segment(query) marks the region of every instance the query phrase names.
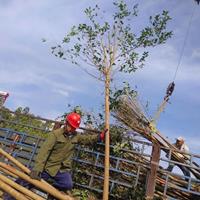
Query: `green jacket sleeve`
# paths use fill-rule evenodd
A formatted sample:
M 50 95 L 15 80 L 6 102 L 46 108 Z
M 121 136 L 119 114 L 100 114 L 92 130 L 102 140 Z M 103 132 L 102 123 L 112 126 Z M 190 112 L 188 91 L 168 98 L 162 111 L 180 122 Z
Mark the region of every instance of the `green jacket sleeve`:
M 36 171 L 41 172 L 43 171 L 47 160 L 53 147 L 54 146 L 56 141 L 56 137 L 53 132 L 51 133 L 50 134 L 50 135 L 45 141 L 40 148 L 36 158 L 35 161 L 35 165 L 33 169 Z
M 82 134 L 78 135 L 77 142 L 80 144 L 93 144 L 93 143 L 98 141 L 98 134 L 83 134 L 81 135 Z

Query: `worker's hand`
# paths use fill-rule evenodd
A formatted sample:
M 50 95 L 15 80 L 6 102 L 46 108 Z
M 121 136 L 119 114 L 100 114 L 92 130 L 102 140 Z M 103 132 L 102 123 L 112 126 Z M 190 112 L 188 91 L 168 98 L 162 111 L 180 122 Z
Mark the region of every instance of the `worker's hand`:
M 185 161 L 190 160 L 190 158 L 186 156 L 184 156 L 184 160 L 187 160 Z
M 41 180 L 40 172 L 33 170 L 32 170 L 30 174 L 30 176 L 32 179 Z
M 99 139 L 101 142 L 105 140 L 105 134 L 107 133 L 108 129 L 107 129 L 103 131 L 99 134 Z

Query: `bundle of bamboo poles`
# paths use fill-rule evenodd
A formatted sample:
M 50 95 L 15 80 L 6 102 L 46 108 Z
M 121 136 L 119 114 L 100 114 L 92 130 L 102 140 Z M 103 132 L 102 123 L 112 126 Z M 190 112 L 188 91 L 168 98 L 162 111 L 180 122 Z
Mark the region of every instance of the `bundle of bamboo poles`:
M 13 197 L 18 200 L 44 200 L 44 198 L 37 194 L 13 181 L 13 179 L 19 178 L 24 180 L 45 192 L 53 196 L 57 199 L 64 200 L 73 200 L 73 198 L 67 195 L 62 193 L 45 181 L 41 179 L 42 180 L 36 180 L 29 177 L 30 171 L 30 169 L 29 169 L 22 164 L 9 154 L 2 149 L 0 147 L 0 155 L 3 156 L 9 160 L 12 164 L 12 166 L 8 164 L 1 162 L 0 163 L 0 189 L 7 193 Z

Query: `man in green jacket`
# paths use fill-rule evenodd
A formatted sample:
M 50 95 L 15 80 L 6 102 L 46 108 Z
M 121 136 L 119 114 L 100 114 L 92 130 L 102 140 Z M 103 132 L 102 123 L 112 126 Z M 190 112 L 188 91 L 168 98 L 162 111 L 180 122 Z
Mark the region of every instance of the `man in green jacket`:
M 73 186 L 71 174 L 72 164 L 72 159 L 75 149 L 75 145 L 79 143 L 83 144 L 92 143 L 99 140 L 104 140 L 104 133 L 92 135 L 84 134 L 77 134 L 75 129 L 79 128 L 81 122 L 81 118 L 79 114 L 75 113 L 70 113 L 66 118 L 66 122 L 63 128 L 60 128 L 51 132 L 50 135 L 42 145 L 40 149 L 36 158 L 34 167 L 31 172 L 30 177 L 34 179 L 38 179 L 42 178 L 46 180 L 50 179 L 54 179 L 54 186 L 61 191 L 71 190 Z
M 93 143 L 99 141 L 103 141 L 105 136 L 105 131 L 100 134 L 95 134 L 91 135 L 87 134 L 77 134 L 76 129 L 79 128 L 81 122 L 81 118 L 79 114 L 75 113 L 70 113 L 66 118 L 66 122 L 64 127 L 55 130 L 50 133 L 49 132 L 49 136 L 41 146 L 35 161 L 35 164 L 29 176 L 34 179 L 40 180 L 41 178 L 47 181 L 50 179 L 54 181 L 53 186 L 57 188 L 58 190 L 63 191 L 71 190 L 73 186 L 72 178 L 71 174 L 72 164 L 72 159 L 75 149 L 75 145 L 79 143 L 84 144 Z M 29 183 L 19 178 L 16 182 L 25 187 L 33 187 Z M 4 198 L 6 200 L 13 200 L 14 198 L 6 194 Z M 53 199 L 50 195 L 47 199 Z

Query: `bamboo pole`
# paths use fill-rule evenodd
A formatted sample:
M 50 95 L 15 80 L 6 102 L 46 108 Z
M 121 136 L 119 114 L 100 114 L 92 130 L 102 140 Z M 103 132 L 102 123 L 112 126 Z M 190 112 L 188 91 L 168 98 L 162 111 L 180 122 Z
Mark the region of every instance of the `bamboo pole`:
M 0 148 L 0 154 L 1 154 L 7 158 L 12 162 L 24 172 L 28 174 L 30 174 L 31 170 L 30 169 L 26 167 L 16 159 L 9 154 L 7 152 Z M 50 190 L 55 192 L 53 193 L 56 193 L 57 195 L 58 191 L 61 195 L 61 193 L 51 185 L 44 180 L 42 178 L 41 182 L 47 186 L 47 187 L 52 189 Z
M 0 175 L 0 180 L 9 185 L 15 189 L 26 195 L 32 199 L 39 200 L 43 200 L 45 199 L 40 196 L 36 194 L 30 190 L 29 190 L 26 188 L 18 184 L 12 180 L 11 180 L 5 176 L 1 174 Z
M 19 177 L 9 171 L 1 167 L 0 166 L 0 171 L 5 173 L 6 174 L 7 174 L 15 178 L 16 179 Z
M 29 176 L 22 172 L 16 169 L 11 166 L 4 163 L 0 162 L 0 167 L 2 167 L 6 169 L 15 174 L 24 180 L 30 183 L 46 192 L 57 198 L 61 200 L 73 200 L 73 198 L 63 194 L 59 191 L 54 188 L 52 191 L 52 189 L 53 187 L 43 183 L 43 182 L 30 178 Z
M 28 198 L 27 198 L 22 194 L 20 193 L 16 190 L 12 188 L 12 187 L 0 180 L 0 188 L 4 191 L 9 194 L 13 197 L 18 200 L 28 200 Z
M 12 162 L 17 166 L 23 171 L 24 171 L 24 172 L 29 174 L 30 172 L 30 170 L 17 160 L 5 151 L 4 150 L 0 148 L 0 154 L 1 154 L 6 157 L 6 158 Z

